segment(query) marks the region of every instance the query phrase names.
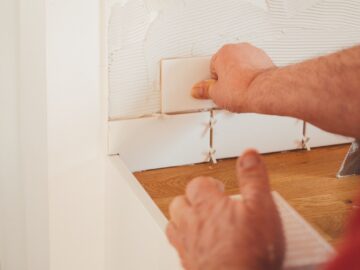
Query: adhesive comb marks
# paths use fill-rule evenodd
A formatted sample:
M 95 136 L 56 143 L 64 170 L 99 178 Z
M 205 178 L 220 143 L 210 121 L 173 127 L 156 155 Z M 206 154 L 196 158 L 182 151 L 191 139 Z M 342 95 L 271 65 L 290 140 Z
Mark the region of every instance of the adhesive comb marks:
M 145 0 L 117 0 L 120 4 L 112 6 L 109 24 L 109 113 L 112 118 L 121 117 L 131 117 L 156 113 L 160 111 L 160 61 L 165 58 L 201 56 L 214 54 L 221 46 L 227 43 L 249 42 L 265 50 L 273 60 L 276 65 L 283 66 L 328 53 L 358 44 L 360 33 L 360 0 L 245 0 Z M 264 10 L 267 3 L 269 11 Z
M 265 11 L 269 10 L 268 9 L 268 5 L 266 0 L 245 0 L 255 6 L 260 8 Z
M 176 59 L 162 60 L 161 65 L 161 93 L 162 113 L 171 113 L 189 111 L 193 111 L 212 108 L 215 106 L 213 102 L 206 100 L 197 100 L 191 96 L 191 90 L 194 84 L 200 81 L 211 78 L 210 71 L 210 57 L 199 57 L 195 58 L 188 58 Z

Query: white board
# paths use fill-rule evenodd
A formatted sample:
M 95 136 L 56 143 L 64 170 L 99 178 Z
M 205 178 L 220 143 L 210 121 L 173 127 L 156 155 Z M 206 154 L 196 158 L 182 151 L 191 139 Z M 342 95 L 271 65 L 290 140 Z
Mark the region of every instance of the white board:
M 214 114 L 215 121 L 213 139 L 213 145 L 216 152 L 215 155 L 217 159 L 235 157 L 241 155 L 243 151 L 249 148 L 255 148 L 261 153 L 268 153 L 296 149 L 301 147 L 300 143 L 302 138 L 303 122 L 296 119 L 285 117 L 271 116 L 255 114 L 233 114 L 223 111 L 215 111 Z
M 187 58 L 163 60 L 161 63 L 161 105 L 163 113 L 169 113 L 190 111 L 213 108 L 215 106 L 213 102 L 208 100 L 199 100 L 192 97 L 191 94 L 192 87 L 198 82 L 211 78 L 210 69 L 210 57 L 198 57 L 194 58 Z
M 110 154 L 119 154 L 122 159 L 131 171 L 138 171 L 183 165 L 204 162 L 208 158 L 210 135 L 208 125 L 210 118 L 210 112 L 198 113 L 156 117 L 142 118 L 129 120 L 113 121 L 109 123 L 109 150 Z
M 283 269 L 288 270 L 300 269 L 313 270 L 317 269 L 324 264 L 335 254 L 334 250 L 320 235 L 320 234 L 313 229 L 310 224 L 305 221 L 277 192 L 272 192 L 273 198 L 278 209 L 280 217 L 282 221 L 285 236 L 286 246 L 286 251 Z M 236 195 L 238 196 L 232 196 L 233 199 L 238 199 L 242 196 Z
M 306 125 L 306 137 L 309 139 L 308 144 L 309 147 L 319 147 L 333 145 L 337 145 L 341 144 L 350 143 L 354 141 L 354 139 L 352 138 L 346 137 L 339 135 L 333 134 L 325 131 L 315 126 L 308 123 Z

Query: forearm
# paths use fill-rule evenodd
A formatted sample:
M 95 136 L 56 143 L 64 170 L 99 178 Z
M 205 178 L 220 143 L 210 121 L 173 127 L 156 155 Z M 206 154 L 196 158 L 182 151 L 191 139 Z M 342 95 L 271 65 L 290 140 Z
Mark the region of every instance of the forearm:
M 324 129 L 332 132 L 354 137 L 360 138 L 360 45 L 340 52 L 286 67 L 272 69 L 258 76 L 251 84 L 246 98 L 248 106 L 245 110 L 261 113 L 290 116 L 303 119 Z

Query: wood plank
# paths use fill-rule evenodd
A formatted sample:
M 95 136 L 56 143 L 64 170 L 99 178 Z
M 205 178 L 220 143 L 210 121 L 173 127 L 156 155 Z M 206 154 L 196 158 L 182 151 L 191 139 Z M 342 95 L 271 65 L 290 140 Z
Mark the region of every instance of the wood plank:
M 333 245 L 337 243 L 343 232 L 346 219 L 354 207 L 354 198 L 360 190 L 360 176 L 352 177 L 342 180 L 336 179 L 335 175 L 350 145 L 343 145 L 314 149 L 309 152 L 304 150 L 263 155 L 269 171 L 272 189 L 277 191 L 328 241 Z M 227 194 L 232 195 L 238 192 L 234 168 L 236 159 L 221 160 L 215 165 L 209 163 L 148 171 L 134 174 L 164 214 L 169 217 L 168 208 L 169 204 L 174 197 L 183 194 L 187 183 L 193 178 L 201 175 L 214 177 L 222 181 L 225 185 Z

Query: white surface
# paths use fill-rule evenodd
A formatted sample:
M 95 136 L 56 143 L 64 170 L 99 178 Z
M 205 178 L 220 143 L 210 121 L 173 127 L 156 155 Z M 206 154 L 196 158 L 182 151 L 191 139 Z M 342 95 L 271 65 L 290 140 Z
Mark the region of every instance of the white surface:
M 302 122 L 292 118 L 272 116 L 253 114 L 233 114 L 223 111 L 214 111 L 215 122 L 213 144 L 216 151 L 215 155 L 217 159 L 224 158 L 235 157 L 241 155 L 243 151 L 249 148 L 255 148 L 261 153 L 275 152 L 294 149 L 298 148 L 302 137 Z
M 295 0 L 284 0 L 284 7 L 287 12 L 288 17 L 290 17 L 294 16 L 298 13 L 311 7 L 315 5 L 319 1 L 317 0 L 305 0 L 301 1 Z
M 342 144 L 349 143 L 353 142 L 355 140 L 352 138 L 346 137 L 339 135 L 330 133 L 320 129 L 308 123 L 306 125 L 306 137 L 310 139 L 309 140 L 308 145 L 311 147 L 318 147 L 325 146 Z
M 105 166 L 104 161 L 106 150 L 106 89 L 102 84 L 101 77 L 102 70 L 106 56 L 100 54 L 103 40 L 100 32 L 101 20 L 100 0 L 77 0 L 73 1 L 53 0 L 46 0 L 46 50 L 46 78 L 47 90 L 45 95 L 46 99 L 47 119 L 47 129 L 44 134 L 48 155 L 48 168 L 49 220 L 49 238 L 50 266 L 47 270 L 78 270 L 82 269 L 91 270 L 105 269 Z M 28 35 L 33 35 L 31 30 Z
M 265 11 L 269 10 L 268 9 L 267 1 L 265 0 L 245 0 L 247 1 L 255 6 L 256 6 L 264 10 Z
M 46 0 L 33 0 L 35 1 L 20 0 L 20 33 L 19 48 L 20 52 L 19 56 L 20 70 L 19 82 L 20 90 L 19 102 L 20 106 L 19 110 L 20 114 L 20 176 L 24 184 L 25 200 L 26 246 L 26 269 L 49 270 L 51 253 L 50 248 L 49 200 L 50 200 L 49 176 L 48 127 L 48 110 L 47 97 L 46 58 L 47 49 L 46 44 Z
M 142 269 L 165 270 L 172 270 L 181 269 L 179 259 L 176 252 L 170 245 L 164 233 L 168 221 L 138 181 L 134 177 L 118 156 L 113 156 L 107 166 L 106 189 L 106 248 L 107 246 L 106 258 L 108 269 L 115 270 L 126 269 L 131 269 L 135 270 Z
M 264 17 L 265 11 L 252 3 L 257 1 L 232 0 L 220 1 L 215 0 L 185 1 L 169 1 L 165 4 L 153 5 L 155 1 L 129 0 L 124 4 L 120 2 L 112 7 L 109 29 L 109 60 L 110 116 L 114 118 L 151 114 L 160 111 L 160 60 L 166 58 L 199 56 L 212 55 L 222 45 L 228 42 L 233 42 L 244 35 L 250 36 L 257 31 L 269 31 L 270 18 Z
M 286 252 L 284 264 L 284 270 L 297 269 L 319 269 L 320 266 L 328 261 L 335 253 L 332 247 L 298 214 L 277 192 L 273 192 L 273 197 L 278 209 L 283 225 L 286 242 Z M 238 199 L 241 196 L 233 196 L 234 199 Z
M 212 101 L 206 100 L 200 100 L 196 99 L 191 96 L 191 90 L 195 83 L 208 79 L 211 79 L 210 66 L 211 57 L 199 57 L 195 58 L 171 59 L 161 61 L 161 105 L 163 113 L 169 113 L 190 111 L 213 108 L 215 105 Z
M 180 115 L 157 117 L 153 117 L 130 120 L 112 121 L 109 125 L 109 154 L 119 154 L 131 171 L 136 171 L 175 166 L 203 162 L 206 160 L 209 149 L 210 133 L 207 127 L 210 119 L 210 113 L 208 112 Z
M 284 227 L 284 231 L 286 238 L 286 244 L 287 248 L 284 265 L 284 269 L 293 269 L 299 267 L 303 267 L 306 269 L 318 269 L 321 265 L 326 263 L 335 253 L 334 249 L 322 238 L 318 232 L 317 232 L 281 197 L 278 193 L 274 192 L 273 195 L 281 217 Z
M 160 0 L 119 0 L 112 7 L 109 25 L 109 68 L 110 114 L 111 118 L 147 115 L 160 111 L 160 60 L 166 58 L 191 57 L 213 55 L 224 43 L 250 42 L 263 49 L 270 55 L 276 65 L 282 66 L 331 52 L 358 44 L 360 32 L 360 1 L 356 0 L 248 0 L 171 0 L 166 1 Z M 267 1 L 268 8 L 264 10 Z
M 25 202 L 24 183 L 20 177 L 19 132 L 19 50 L 19 2 L 16 0 L 1 0 L 0 5 L 0 95 L 0 199 L 0 270 L 26 269 L 26 245 L 25 238 L 26 234 L 25 213 Z
M 103 160 L 106 156 L 106 102 L 103 96 L 107 91 L 100 84 L 100 19 L 99 0 L 54 1 L 46 0 L 20 0 L 20 8 L 14 0 L 1 3 L 1 35 L 6 34 L 1 43 L 1 60 L 1 78 L 1 117 L 6 117 L 6 122 L 1 121 L 1 136 L 5 135 L 6 146 L 1 148 L 2 154 L 6 154 L 6 160 L 1 156 L 0 202 L 2 238 L 0 241 L 2 270 L 51 270 L 106 269 L 104 258 L 105 254 L 105 217 L 104 210 L 105 169 Z M 21 66 L 17 75 L 16 62 Z M 16 17 L 16 9 L 20 14 L 20 19 Z M 6 64 L 6 71 L 2 69 L 2 64 Z M 19 58 L 15 55 L 18 48 Z

